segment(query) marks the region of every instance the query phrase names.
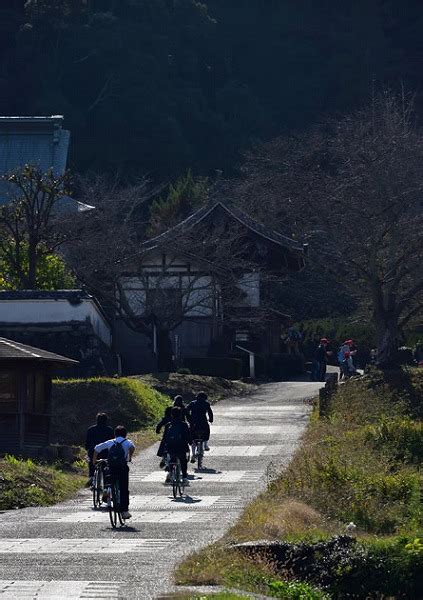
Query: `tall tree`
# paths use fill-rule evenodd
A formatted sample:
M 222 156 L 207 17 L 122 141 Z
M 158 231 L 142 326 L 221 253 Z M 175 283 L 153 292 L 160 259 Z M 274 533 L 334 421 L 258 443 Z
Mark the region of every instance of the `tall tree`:
M 46 257 L 54 254 L 66 239 L 66 234 L 59 224 L 63 217 L 57 209 L 61 200 L 69 194 L 70 177 L 69 172 L 57 177 L 51 169 L 45 173 L 30 165 L 26 165 L 12 173 L 1 178 L 8 186 L 10 201 L 0 207 L 0 254 L 3 267 L 17 287 L 21 289 L 37 289 L 39 282 L 38 277 L 41 265 L 46 265 Z
M 423 262 L 420 257 L 423 244 L 423 208 L 422 204 L 423 182 L 423 132 L 415 123 L 412 100 L 387 93 L 374 98 L 365 108 L 338 120 L 332 120 L 301 135 L 279 138 L 261 147 L 248 158 L 244 169 L 245 179 L 239 183 L 237 190 L 244 203 L 272 224 L 279 224 L 310 240 L 310 257 L 334 275 L 370 313 L 377 327 L 378 341 L 378 363 L 386 368 L 394 363 L 398 340 L 398 331 L 423 310 Z

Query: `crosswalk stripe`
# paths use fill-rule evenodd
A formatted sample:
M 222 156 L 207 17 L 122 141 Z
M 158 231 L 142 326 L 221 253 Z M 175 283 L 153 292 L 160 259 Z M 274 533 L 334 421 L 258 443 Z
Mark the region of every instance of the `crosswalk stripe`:
M 220 472 L 218 471 L 212 473 L 200 470 L 189 476 L 190 483 L 194 485 L 198 483 L 234 483 L 248 481 L 258 481 L 262 475 L 262 471 L 254 470 L 255 471 L 236 470 Z M 134 482 L 157 483 L 163 483 L 166 474 L 162 471 L 156 471 L 154 472 L 144 472 L 131 474 L 131 481 Z
M 118 540 L 114 539 L 92 538 L 72 538 L 68 539 L 54 538 L 4 538 L 0 540 L 0 554 L 56 554 L 60 553 L 75 554 L 95 554 L 102 555 L 106 553 L 121 554 L 130 553 L 140 553 L 151 552 L 155 550 L 162 550 L 172 543 L 176 541 L 175 539 L 138 539 L 134 540 L 122 539 Z
M 106 581 L 98 582 L 74 580 L 70 581 L 62 580 L 0 580 L 0 598 L 3 600 L 14 600 L 26 598 L 36 600 L 57 600 L 66 598 L 66 600 L 80 600 L 88 598 L 96 598 L 96 600 L 117 600 L 125 598 L 125 585 L 121 582 Z
M 174 524 L 207 522 L 215 519 L 215 515 L 211 512 L 195 511 L 142 511 L 140 512 L 132 510 L 130 524 L 137 523 Z M 98 511 L 75 512 L 63 513 L 53 513 L 36 519 L 38 522 L 49 523 L 103 523 L 108 524 L 108 515 L 106 511 Z
M 281 426 L 283 425 L 277 426 L 273 425 L 269 426 L 251 425 L 244 425 L 242 422 L 236 425 L 213 425 L 211 431 L 213 438 L 215 435 L 219 436 L 223 434 L 230 434 L 237 437 L 249 434 L 253 434 L 270 435 L 280 433 L 285 431 L 287 427 Z

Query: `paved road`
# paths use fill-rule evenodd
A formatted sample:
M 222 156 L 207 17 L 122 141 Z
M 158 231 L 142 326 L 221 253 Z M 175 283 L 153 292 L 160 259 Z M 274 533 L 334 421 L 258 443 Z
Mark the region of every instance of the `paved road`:
M 133 517 L 128 528 L 111 531 L 107 512 L 91 510 L 91 498 L 88 490 L 81 492 L 76 499 L 48 508 L 34 508 L 0 513 L 0 600 L 13 600 L 33 598 L 38 600 L 115 599 L 150 599 L 172 588 L 171 574 L 174 564 L 191 551 L 219 538 L 237 517 L 244 506 L 265 487 L 270 465 L 287 464 L 307 422 L 309 407 L 303 400 L 314 395 L 322 384 L 315 383 L 285 382 L 262 385 L 256 394 L 249 397 L 223 401 L 214 407 L 215 423 L 212 427 L 211 451 L 205 455 L 205 471 L 193 474 L 187 499 L 175 501 L 171 496 L 171 488 L 163 486 L 164 474 L 158 468 L 155 445 L 137 456 L 131 468 L 131 510 Z

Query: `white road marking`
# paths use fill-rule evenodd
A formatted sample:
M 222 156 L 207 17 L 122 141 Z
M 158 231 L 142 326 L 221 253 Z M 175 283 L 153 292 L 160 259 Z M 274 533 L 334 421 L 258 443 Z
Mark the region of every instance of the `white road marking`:
M 272 435 L 284 432 L 287 428 L 283 426 L 272 426 L 274 425 L 267 426 L 245 425 L 240 423 L 237 425 L 217 425 L 211 427 L 211 432 L 212 436 L 226 434 L 224 435 L 230 434 L 233 436 L 242 436 L 250 434 Z
M 279 454 L 282 448 L 282 444 L 264 446 L 266 445 L 254 445 L 237 446 L 233 445 L 223 446 L 211 446 L 209 454 L 213 456 L 249 457 L 267 455 L 274 455 Z
M 225 407 L 221 412 L 217 410 L 216 413 L 220 415 L 225 414 L 228 412 L 233 413 L 244 413 L 247 415 L 252 412 L 267 412 L 288 411 L 292 411 L 293 406 L 284 404 L 285 405 L 268 405 L 252 404 L 247 405 L 235 406 L 229 407 Z
M 195 523 L 213 521 L 216 517 L 212 512 L 188 511 L 135 511 L 131 510 L 132 517 L 127 524 L 140 523 L 153 523 L 157 524 L 162 523 L 167 523 L 176 524 L 190 522 Z M 100 523 L 109 524 L 107 511 L 98 510 L 100 511 L 80 512 L 72 512 L 63 514 L 59 513 L 53 513 L 44 517 L 41 517 L 36 521 L 46 523 Z
M 231 470 L 233 471 L 227 471 L 212 473 L 204 472 L 200 471 L 193 474 L 189 474 L 190 483 L 194 485 L 198 483 L 235 483 L 249 481 L 247 482 L 258 481 L 264 472 L 260 471 Z M 165 478 L 165 474 L 162 470 L 150 473 L 131 474 L 131 481 L 135 482 L 156 483 L 163 483 Z
M 14 600 L 26 598 L 36 600 L 57 600 L 61 599 L 72 600 L 80 600 L 88 598 L 94 598 L 97 600 L 117 600 L 124 597 L 124 590 L 125 584 L 120 582 L 106 581 L 68 581 L 12 580 L 0 580 L 0 598 L 3 600 Z
M 186 495 L 181 498 L 173 499 L 172 492 L 170 485 L 163 489 L 163 494 L 159 495 L 130 495 L 130 504 L 129 509 L 131 513 L 134 510 L 146 511 L 153 510 L 187 510 L 196 509 L 215 508 L 216 503 L 223 500 L 228 504 L 239 504 L 239 498 L 232 496 L 214 496 L 204 495 L 198 496 L 193 493 L 195 484 L 194 481 L 192 488 L 188 487 L 185 491 Z M 84 502 L 80 503 L 78 508 L 92 508 L 91 500 L 87 498 Z M 63 510 L 70 510 L 66 506 Z
M 82 538 L 72 538 L 68 539 L 52 538 L 4 538 L 0 540 L 0 553 L 11 554 L 57 554 L 61 553 L 72 554 L 102 554 L 109 553 L 114 554 L 137 553 L 150 553 L 154 551 L 162 550 L 172 543 L 176 541 L 175 539 L 138 539 L 134 540 L 124 539 Z

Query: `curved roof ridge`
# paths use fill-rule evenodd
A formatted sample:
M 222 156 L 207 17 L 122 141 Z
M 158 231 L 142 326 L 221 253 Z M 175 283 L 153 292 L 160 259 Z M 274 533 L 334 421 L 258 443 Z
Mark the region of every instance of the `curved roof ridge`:
M 241 224 L 255 232 L 259 236 L 263 237 L 276 244 L 286 246 L 299 251 L 303 251 L 303 245 L 299 242 L 289 237 L 268 228 L 264 225 L 251 217 L 246 213 L 237 207 L 230 201 L 217 200 L 215 201 L 206 203 L 183 220 L 164 232 L 146 241 L 142 244 L 142 248 L 149 249 L 156 247 L 162 243 L 174 237 L 180 232 L 186 229 L 190 229 L 199 223 L 211 213 L 219 206 L 229 214 L 233 218 L 240 222 Z

